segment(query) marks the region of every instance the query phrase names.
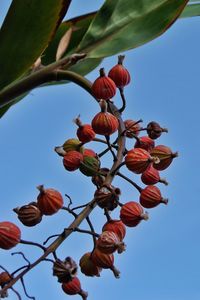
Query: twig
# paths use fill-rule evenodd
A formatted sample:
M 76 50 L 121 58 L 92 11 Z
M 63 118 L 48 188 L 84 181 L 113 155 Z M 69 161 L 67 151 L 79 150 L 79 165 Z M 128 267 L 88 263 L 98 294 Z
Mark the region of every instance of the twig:
M 64 195 L 69 199 L 69 203 L 67 207 L 68 207 L 69 209 L 72 204 L 73 203 L 71 197 L 67 194 Z
M 107 142 L 108 148 L 110 151 L 113 157 L 113 160 L 116 161 L 117 159 L 117 158 L 111 146 L 110 141 L 110 136 L 105 136 Z
M 86 207 L 88 204 L 87 202 L 86 204 L 85 204 L 78 206 L 75 207 L 71 209 L 72 211 L 82 208 Z
M 40 244 L 35 242 L 28 241 L 24 240 L 20 240 L 20 243 L 23 244 L 35 246 L 40 248 L 41 249 L 45 252 L 46 250 L 46 248 Z
M 122 106 L 119 110 L 120 114 L 121 113 L 125 110 L 126 106 L 126 101 L 124 93 L 124 88 L 123 87 L 119 87 L 120 94 L 122 101 Z
M 24 252 L 14 252 L 10 254 L 12 255 L 16 255 L 17 254 L 22 256 L 24 260 L 28 263 L 28 266 L 32 265 L 31 264 L 29 260 L 27 259 L 23 253 Z
M 108 209 L 105 208 L 104 211 L 104 213 L 106 217 L 108 222 L 112 219 L 109 213 Z
M 74 216 L 75 219 L 78 215 L 69 208 L 64 206 L 60 209 L 65 210 Z
M 49 236 L 43 243 L 43 245 L 46 245 L 47 243 L 51 238 L 57 237 L 61 234 L 56 234 Z
M 140 186 L 139 186 L 133 181 L 121 173 L 119 172 L 118 171 L 116 175 L 120 176 L 122 178 L 128 182 L 132 185 L 141 193 L 142 189 Z
M 20 295 L 19 292 L 12 287 L 10 289 L 16 294 L 19 300 L 23 300 L 22 299 Z
M 35 300 L 35 297 L 29 296 L 26 289 L 23 277 L 21 278 L 20 278 L 24 292 L 27 297 L 27 298 Z

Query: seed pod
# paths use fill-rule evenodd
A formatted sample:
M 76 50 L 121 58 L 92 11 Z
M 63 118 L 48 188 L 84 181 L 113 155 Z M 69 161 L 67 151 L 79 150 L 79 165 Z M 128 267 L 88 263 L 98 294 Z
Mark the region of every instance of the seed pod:
M 120 253 L 121 253 L 126 250 L 125 249 L 126 246 L 125 245 L 118 237 L 114 232 L 110 231 L 104 231 L 99 237 L 97 241 L 97 248 L 102 252 L 108 254 L 114 253 L 117 249 L 119 254 Z
M 37 187 L 40 192 L 37 198 L 37 201 L 38 207 L 42 213 L 42 214 L 47 215 L 52 215 L 56 213 L 63 205 L 63 199 L 61 194 L 57 190 L 50 188 L 46 189 L 45 190 L 43 185 L 41 185 Z
M 139 203 L 132 201 L 130 202 L 128 202 L 123 205 L 120 212 L 120 218 L 125 225 L 129 227 L 134 227 L 138 225 L 142 220 L 147 220 L 148 218 L 148 214 L 146 213 L 144 213 L 144 211 L 142 207 Z
M 160 161 L 158 163 L 154 163 L 153 166 L 156 169 L 162 171 L 160 170 L 165 170 L 172 162 L 174 158 L 178 156 L 178 154 L 177 152 L 173 153 L 171 149 L 168 147 L 163 145 L 159 145 L 157 146 L 151 150 L 151 156 L 154 157 L 158 157 Z
M 155 144 L 155 143 L 150 137 L 146 136 L 143 136 L 139 138 L 136 142 L 134 146 L 136 148 L 141 148 L 149 152 L 154 148 Z
M 74 171 L 78 169 L 79 168 L 81 163 L 83 160 L 83 154 L 80 153 L 80 152 L 72 150 L 73 151 L 68 151 L 64 157 L 63 158 L 63 164 L 66 170 L 70 171 Z
M 120 189 L 113 186 L 102 186 L 101 188 L 96 190 L 94 196 L 99 207 L 106 209 L 104 208 L 106 208 L 111 211 L 115 209 L 118 206 L 119 196 L 121 193 Z
M 8 221 L 4 221 L 6 222 L 0 222 L 0 248 L 7 250 L 12 248 L 16 246 L 20 241 L 21 237 L 21 232 L 19 228 L 14 224 Z
M 161 183 L 165 183 L 163 184 L 168 185 L 168 183 L 165 179 L 161 179 L 158 170 L 157 170 L 151 165 L 142 173 L 141 178 L 142 182 L 147 185 L 153 185 L 159 182 Z
M 68 257 L 63 261 L 59 260 L 61 259 L 56 259 L 53 266 L 53 276 L 57 276 L 58 278 L 58 282 L 62 283 L 66 283 L 70 281 L 76 276 L 77 272 L 77 265 L 75 261 L 70 257 Z
M 96 159 L 97 155 L 92 149 L 84 149 L 83 153 L 83 157 L 87 156 L 94 157 L 95 157 Z
M 99 170 L 100 165 L 100 161 L 96 158 L 91 156 L 85 156 L 83 159 L 83 160 L 80 165 L 79 169 L 81 172 L 82 173 L 87 176 L 93 176 L 97 174 Z
M 92 182 L 98 189 L 102 186 L 107 175 L 109 171 L 109 169 L 107 168 L 103 168 L 99 169 L 99 174 L 94 175 L 92 178 Z
M 124 123 L 126 130 L 126 132 L 125 133 L 128 138 L 135 138 L 133 137 L 138 136 L 140 131 L 141 127 L 138 121 L 133 121 L 135 120 L 127 119 L 129 120 L 125 120 Z
M 116 65 L 109 71 L 108 75 L 115 83 L 118 88 L 122 88 L 130 83 L 130 75 L 128 71 L 123 65 L 123 61 L 125 57 L 125 56 L 120 55 L 119 57 L 118 55 L 118 64 Z
M 86 300 L 88 295 L 87 292 L 86 292 L 82 290 L 80 280 L 79 281 L 78 277 L 74 277 L 71 281 L 66 283 L 62 283 L 62 288 L 65 293 L 69 295 L 74 295 L 78 294 L 83 298 L 81 299 Z
M 119 278 L 120 272 L 115 268 L 114 263 L 114 255 L 112 254 L 107 254 L 103 253 L 96 248 L 94 248 L 96 249 L 92 252 L 91 257 L 92 260 L 95 265 L 104 269 L 110 269 L 112 270 L 115 277 L 118 278 Z
M 38 207 L 36 202 L 32 202 L 32 203 L 23 206 L 19 208 L 19 207 L 13 209 L 13 211 L 17 213 L 18 217 L 18 218 L 24 225 L 29 227 L 34 226 L 41 222 L 42 218 L 42 214 Z
M 116 86 L 113 80 L 105 75 L 104 68 L 101 68 L 100 71 L 100 77 L 97 78 L 94 82 L 92 86 L 92 92 L 95 98 L 107 100 L 113 98 L 116 93 Z
M 121 242 L 124 238 L 126 234 L 126 228 L 122 221 L 120 220 L 111 220 L 104 224 L 104 225 L 102 229 L 103 233 L 105 231 L 111 231 L 115 233 L 118 237 Z
M 93 140 L 95 136 L 95 133 L 90 124 L 82 124 L 81 119 L 80 121 L 80 117 L 77 117 L 74 121 L 75 123 L 78 127 L 77 132 L 77 136 L 81 142 L 85 143 L 89 142 Z
M 92 127 L 95 132 L 96 133 L 102 135 L 106 135 L 108 136 L 112 134 L 118 130 L 119 124 L 118 120 L 115 116 L 108 112 L 107 111 L 107 106 L 105 101 L 101 101 L 100 103 L 101 107 L 101 112 L 100 112 L 97 114 L 95 116 L 92 121 Z
M 91 253 L 89 252 L 87 253 L 85 253 L 81 258 L 79 262 L 79 265 L 81 269 L 81 272 L 87 276 L 93 277 L 94 276 L 100 277 L 100 273 L 102 269 L 94 264 L 92 260 L 91 259 Z
M 66 152 L 75 150 L 76 151 L 83 153 L 84 149 L 84 147 L 83 147 L 81 142 L 77 139 L 73 138 L 66 140 L 62 147 L 64 148 L 62 149 Z
M 0 285 L 2 289 L 12 278 L 12 277 L 8 272 L 4 271 L 5 272 L 0 273 Z
M 168 199 L 164 199 L 161 194 L 160 190 L 155 186 L 154 185 L 150 185 L 146 187 L 145 187 L 142 191 L 140 195 L 140 203 L 143 207 L 147 208 L 151 208 L 155 207 L 161 203 L 167 204 L 168 203 Z
M 162 133 L 163 132 L 168 132 L 168 129 L 166 128 L 162 128 L 157 122 L 153 121 L 151 121 L 147 126 L 147 132 L 148 136 L 152 139 L 156 139 L 160 137 Z
M 125 163 L 128 169 L 133 172 L 137 174 L 143 173 L 148 167 L 153 160 L 153 159 L 149 153 L 145 150 L 141 148 L 137 148 L 130 150 L 125 157 Z

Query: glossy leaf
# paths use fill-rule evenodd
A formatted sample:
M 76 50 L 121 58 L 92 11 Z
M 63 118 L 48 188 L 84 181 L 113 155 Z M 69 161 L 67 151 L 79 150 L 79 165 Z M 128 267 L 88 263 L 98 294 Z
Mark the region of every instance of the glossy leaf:
M 183 12 L 180 17 L 182 18 L 186 18 L 191 17 L 200 16 L 200 2 L 199 4 L 197 3 L 191 4 L 193 3 L 189 3 L 185 8 Z
M 93 58 L 104 57 L 112 55 L 137 47 L 150 41 L 160 35 L 167 30 L 178 17 L 184 8 L 188 1 L 189 0 L 178 0 L 174 1 L 168 0 L 145 0 L 141 1 L 135 0 L 107 0 L 97 14 L 85 35 L 78 48 L 79 52 L 84 52 L 88 54 L 88 57 Z
M 25 1 L 13 0 L 0 31 L 0 68 L 1 72 L 4 76 L 0 76 L 0 89 L 4 87 L 21 76 L 26 72 L 42 53 L 52 38 L 55 32 L 66 12 L 70 4 L 71 0 L 33 0 Z

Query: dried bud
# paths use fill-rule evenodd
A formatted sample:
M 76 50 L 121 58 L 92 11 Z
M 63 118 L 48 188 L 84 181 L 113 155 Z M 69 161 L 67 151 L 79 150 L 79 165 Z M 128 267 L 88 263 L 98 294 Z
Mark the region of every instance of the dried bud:
M 57 190 L 50 188 L 46 189 L 45 190 L 43 185 L 41 185 L 37 187 L 40 192 L 37 198 L 37 201 L 38 207 L 42 213 L 42 214 L 47 215 L 52 215 L 58 211 L 63 205 L 63 199 L 61 194 Z
M 97 241 L 97 248 L 102 252 L 108 254 L 110 254 L 118 250 L 118 253 L 123 253 L 121 252 L 125 251 L 125 244 L 121 241 L 115 233 L 111 231 L 103 231 L 103 232 L 99 237 Z
M 157 122 L 154 121 L 150 122 L 147 126 L 147 130 L 148 136 L 152 139 L 156 139 L 160 137 L 162 133 L 163 132 L 167 132 L 169 131 L 165 128 L 162 128 Z
M 133 137 L 138 136 L 140 131 L 138 131 L 142 128 L 141 127 L 139 123 L 139 121 L 135 121 L 130 119 L 126 120 L 125 119 L 124 123 L 126 130 L 126 132 L 125 133 L 128 138 L 135 138 Z
M 128 202 L 123 205 L 120 212 L 120 218 L 125 225 L 129 227 L 134 227 L 138 225 L 141 221 L 142 220 L 147 220 L 148 218 L 148 214 L 146 213 L 144 213 L 144 211 L 142 207 L 139 203 L 132 201 L 130 202 Z
M 168 199 L 164 199 L 161 194 L 160 190 L 155 186 L 151 185 L 150 185 L 143 189 L 140 195 L 140 203 L 143 207 L 147 208 L 151 208 L 155 207 L 161 203 L 167 204 L 168 203 Z
M 106 208 L 111 211 L 115 209 L 118 206 L 119 196 L 121 193 L 120 189 L 113 186 L 104 186 L 99 189 L 96 190 L 94 196 L 96 199 L 98 206 L 102 208 Z
M 91 253 L 89 252 L 87 253 L 85 253 L 81 258 L 79 263 L 81 270 L 81 272 L 87 276 L 91 276 L 91 277 L 95 276 L 99 277 L 102 269 L 94 264 L 92 260 L 91 259 Z
M 58 278 L 58 282 L 62 283 L 66 283 L 70 281 L 76 276 L 77 272 L 77 265 L 75 261 L 70 257 L 68 257 L 63 261 L 62 261 L 59 259 L 58 259 L 54 262 L 53 269 L 53 276 L 57 276 Z
M 107 168 L 102 168 L 100 169 L 99 170 L 99 174 L 94 175 L 92 178 L 92 183 L 97 186 L 98 189 L 102 186 L 107 175 L 109 171 L 109 169 Z
M 7 250 L 12 248 L 16 246 L 20 241 L 21 237 L 21 232 L 19 228 L 14 224 L 10 222 L 6 221 L 4 222 L 0 222 L 0 248 Z
M 29 227 L 34 226 L 41 222 L 42 218 L 42 214 L 38 207 L 36 202 L 32 202 L 32 203 L 23 206 L 19 208 L 20 207 L 18 207 L 12 210 L 17 213 L 18 217 L 18 218 L 24 225 Z
M 95 98 L 107 100 L 113 98 L 116 93 L 116 86 L 113 80 L 105 75 L 104 68 L 101 68 L 100 71 L 100 77 L 97 78 L 94 82 L 92 86 L 92 92 Z

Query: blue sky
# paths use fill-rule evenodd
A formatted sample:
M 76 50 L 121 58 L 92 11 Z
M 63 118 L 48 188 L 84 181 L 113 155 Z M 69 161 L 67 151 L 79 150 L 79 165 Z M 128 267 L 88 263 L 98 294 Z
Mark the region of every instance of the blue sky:
M 121 271 L 121 278 L 116 280 L 110 271 L 103 271 L 100 278 L 88 278 L 79 273 L 83 288 L 89 291 L 89 299 L 95 299 L 158 300 L 199 300 L 200 296 L 199 279 L 200 275 L 199 260 L 200 244 L 198 233 L 200 229 L 199 212 L 199 169 L 200 165 L 199 150 L 199 134 L 200 130 L 199 119 L 199 91 L 200 75 L 199 60 L 200 46 L 199 37 L 200 18 L 178 20 L 164 35 L 141 47 L 127 52 L 125 64 L 130 72 L 132 81 L 125 91 L 127 99 L 127 109 L 124 114 L 124 118 L 143 119 L 144 126 L 153 119 L 169 129 L 169 134 L 163 134 L 156 144 L 164 144 L 179 152 L 179 157 L 174 162 L 171 167 L 161 174 L 170 182 L 168 187 L 159 185 L 163 195 L 169 199 L 168 206 L 161 206 L 149 210 L 150 220 L 142 223 L 137 227 L 128 229 L 126 239 L 127 249 L 124 254 L 116 256 L 116 265 Z M 33 228 L 27 228 L 20 224 L 12 210 L 13 208 L 35 200 L 37 196 L 36 186 L 40 184 L 57 189 L 63 194 L 68 193 L 77 205 L 87 202 L 93 197 L 94 189 L 89 180 L 78 172 L 70 173 L 65 171 L 59 158 L 53 150 L 55 146 L 60 145 L 67 139 L 75 136 L 76 129 L 72 121 L 80 112 L 83 122 L 90 122 L 98 111 L 98 107 L 89 94 L 72 84 L 38 89 L 33 91 L 22 101 L 11 109 L 0 121 L 1 153 L 1 165 L 0 174 L 1 182 L 0 197 L 2 205 L 0 216 L 1 221 L 9 220 L 21 227 L 23 239 L 43 242 L 48 235 L 58 233 L 71 222 L 71 217 L 63 211 L 54 216 L 44 218 L 42 223 Z M 27 275 L 25 279 L 29 293 L 39 299 L 70 299 L 62 290 L 52 274 L 50 263 L 45 262 Z M 74 233 L 57 251 L 61 259 L 70 255 L 77 261 L 85 253 L 92 249 L 91 237 Z M 21 257 L 10 257 L 12 251 L 23 251 L 32 262 L 40 255 L 40 251 L 20 245 L 9 251 L 1 251 L 0 263 L 11 271 L 24 263 Z M 68 17 L 88 12 L 98 8 L 103 1 L 87 1 L 73 0 Z M 139 195 L 131 186 L 117 178 L 113 184 L 120 187 L 122 191 L 121 202 L 137 201 Z M 95 224 L 98 233 L 105 221 L 100 209 L 97 209 L 91 217 Z M 117 56 L 105 59 L 101 65 L 107 70 L 116 64 Z M 2 21 L 11 0 L 1 0 L 0 20 Z M 93 81 L 98 75 L 98 69 L 86 76 Z M 111 164 L 110 156 L 102 162 L 104 167 Z M 135 179 L 137 177 L 123 168 L 123 172 Z M 97 151 L 100 147 L 94 143 L 90 145 Z M 16 287 L 25 299 L 19 283 Z M 116 105 L 120 105 L 120 97 L 116 96 Z M 128 141 L 129 148 L 133 147 L 133 142 Z M 15 299 L 14 295 L 10 293 L 10 299 Z M 81 297 L 73 296 L 74 300 Z

